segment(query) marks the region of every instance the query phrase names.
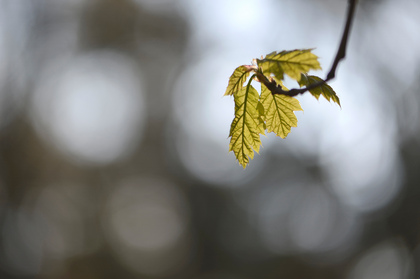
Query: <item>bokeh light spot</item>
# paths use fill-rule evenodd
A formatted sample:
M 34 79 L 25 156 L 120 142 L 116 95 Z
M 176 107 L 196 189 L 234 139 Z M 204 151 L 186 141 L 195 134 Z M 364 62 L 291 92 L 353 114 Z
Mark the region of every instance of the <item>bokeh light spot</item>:
M 402 244 L 390 241 L 391 242 L 383 243 L 374 247 L 368 251 L 360 258 L 350 274 L 349 279 L 391 279 L 412 278 L 412 264 L 406 249 Z
M 329 262 L 341 259 L 347 255 L 350 247 L 358 240 L 360 224 L 356 221 L 355 216 L 351 211 L 341 206 L 333 195 L 315 183 L 307 183 L 301 184 L 297 183 L 283 184 L 274 182 L 266 184 L 257 198 L 258 220 L 256 225 L 266 250 L 279 254 L 298 254 L 307 255 L 313 261 L 321 262 L 325 261 Z
M 63 64 L 54 65 L 43 74 L 34 97 L 33 106 L 34 120 L 39 133 L 50 142 L 56 144 L 58 148 L 71 158 L 81 162 L 97 164 L 109 163 L 127 155 L 134 147 L 141 137 L 145 115 L 140 81 L 140 74 L 127 58 L 119 54 L 110 52 L 93 52 L 75 58 Z
M 106 214 L 103 221 L 107 232 L 107 239 L 121 260 L 132 269 L 141 273 L 157 275 L 164 275 L 171 274 L 182 268 L 189 258 L 188 230 L 189 226 L 189 211 L 183 194 L 172 184 L 164 180 L 153 178 L 145 178 L 137 179 L 133 178 L 122 183 L 113 191 L 107 204 Z

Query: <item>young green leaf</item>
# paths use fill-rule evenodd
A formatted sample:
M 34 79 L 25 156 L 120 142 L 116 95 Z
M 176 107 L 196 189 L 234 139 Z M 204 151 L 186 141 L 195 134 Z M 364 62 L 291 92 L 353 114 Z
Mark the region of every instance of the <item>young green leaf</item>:
M 320 95 L 324 96 L 325 99 L 329 101 L 331 100 L 341 106 L 339 98 L 333 89 L 327 84 L 325 83 L 321 85 L 309 90 L 310 93 L 317 99 L 319 99 Z M 323 80 L 317 76 L 302 74 L 299 83 L 300 86 L 308 86 L 312 84 L 321 82 Z
M 261 102 L 264 108 L 265 114 L 265 119 L 267 132 L 274 132 L 278 136 L 285 139 L 290 132 L 292 127 L 297 127 L 297 119 L 293 111 L 303 111 L 298 100 L 292 97 L 284 95 L 273 95 L 269 89 L 263 84 L 261 84 Z
M 257 59 L 258 68 L 262 69 L 264 75 L 269 76 L 273 74 L 277 81 L 277 82 L 284 79 L 284 74 L 286 74 L 293 79 L 299 81 L 301 77 L 301 73 L 306 73 L 311 70 L 315 70 L 322 69 L 318 61 L 318 57 L 312 53 L 312 49 L 305 49 L 303 50 L 297 50 L 277 52 L 273 52 L 269 54 L 262 60 Z
M 262 107 L 259 104 L 259 95 L 256 89 L 251 84 L 252 79 L 250 79 L 247 86 L 242 88 L 234 94 L 235 108 L 235 117 L 231 124 L 230 135 L 231 139 L 229 147 L 229 151 L 233 151 L 239 163 L 245 168 L 249 162 L 249 158 L 253 159 L 254 154 L 254 150 L 258 153 L 261 145 L 260 134 L 264 134 L 264 124 L 261 120 Z
M 224 95 L 224 96 L 231 95 L 232 95 L 242 89 L 244 84 L 248 77 L 252 68 L 248 66 L 243 65 L 236 68 L 233 73 L 229 79 L 229 81 L 227 89 Z
M 339 98 L 330 86 L 317 76 L 306 75 L 308 71 L 321 69 L 317 56 L 313 54 L 311 49 L 273 52 L 261 59 L 255 59 L 252 65 L 243 65 L 236 68 L 229 80 L 225 95 L 233 95 L 235 103 L 235 116 L 232 122 L 229 135 L 230 139 L 229 151 L 233 151 L 239 163 L 245 168 L 254 155 L 254 151 L 258 153 L 261 145 L 260 133 L 265 135 L 265 131 L 274 133 L 281 138 L 286 138 L 292 127 L 297 127 L 297 118 L 294 111 L 303 111 L 298 100 L 291 96 L 308 91 L 318 99 L 321 94 L 328 100 L 332 100 L 340 105 Z M 294 92 L 287 92 L 282 83 L 285 74 L 296 80 L 302 86 L 312 86 L 312 88 L 294 89 Z M 256 76 L 261 85 L 261 95 L 251 84 Z M 254 75 L 249 78 L 251 71 Z

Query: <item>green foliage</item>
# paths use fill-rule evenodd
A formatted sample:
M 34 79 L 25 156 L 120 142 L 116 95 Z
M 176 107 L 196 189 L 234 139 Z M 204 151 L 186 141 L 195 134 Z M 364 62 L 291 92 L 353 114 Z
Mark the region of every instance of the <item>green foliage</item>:
M 258 65 L 261 69 L 264 74 L 273 74 L 277 81 L 280 81 L 284 79 L 284 74 L 286 74 L 293 79 L 299 81 L 301 77 L 301 73 L 306 73 L 310 70 L 317 70 L 322 69 L 318 61 L 318 57 L 312 53 L 311 54 L 311 49 L 302 50 L 284 51 L 279 53 L 275 52 L 268 54 L 265 58 L 261 60 L 257 60 Z
M 284 87 L 282 83 L 285 74 L 298 82 L 300 86 L 313 86 L 308 90 L 317 100 L 321 94 L 329 101 L 331 100 L 340 105 L 339 98 L 330 86 L 319 77 L 306 74 L 311 70 L 321 70 L 317 55 L 313 54 L 311 49 L 271 52 L 264 58 L 254 60 L 255 65 L 243 65 L 236 68 L 230 78 L 225 95 L 233 95 L 235 106 L 235 116 L 232 122 L 229 136 L 230 140 L 229 151 L 233 151 L 240 165 L 245 168 L 254 156 L 254 151 L 258 153 L 261 145 L 260 134 L 265 135 L 265 131 L 274 133 L 284 139 L 290 132 L 292 127 L 297 127 L 297 118 L 293 111 L 302 111 L 299 101 L 293 96 L 288 96 L 288 89 Z M 260 95 L 252 84 L 253 80 L 259 81 L 261 85 Z M 274 89 L 280 87 L 280 93 Z M 254 74 L 249 78 L 250 73 Z
M 229 83 L 227 89 L 225 93 L 225 96 L 229 95 L 233 95 L 236 92 L 240 91 L 243 87 L 243 85 L 246 81 L 249 76 L 250 72 L 248 66 L 242 65 L 235 69 L 234 73 L 232 75 L 229 80 Z
M 316 98 L 319 99 L 320 95 L 324 96 L 325 99 L 329 101 L 331 100 L 341 106 L 340 101 L 334 90 L 327 84 L 323 84 L 308 91 Z M 312 84 L 321 82 L 323 80 L 317 76 L 302 74 L 299 83 L 300 86 L 307 86 Z
M 302 111 L 299 101 L 295 98 L 289 96 L 283 95 L 273 95 L 265 85 L 261 83 L 261 102 L 264 108 L 264 118 L 266 125 L 266 129 L 268 133 L 273 132 L 278 136 L 284 139 L 290 132 L 292 127 L 297 127 L 297 119 L 293 111 Z
M 259 104 L 259 94 L 255 88 L 251 84 L 252 78 L 246 87 L 242 87 L 240 90 L 235 92 L 234 96 L 235 104 L 235 117 L 232 123 L 229 136 L 231 137 L 230 147 L 230 151 L 233 151 L 240 164 L 245 168 L 249 161 L 249 158 L 253 159 L 254 151 L 258 152 L 261 145 L 260 134 L 264 134 L 264 123 L 260 116 L 261 112 L 261 107 Z

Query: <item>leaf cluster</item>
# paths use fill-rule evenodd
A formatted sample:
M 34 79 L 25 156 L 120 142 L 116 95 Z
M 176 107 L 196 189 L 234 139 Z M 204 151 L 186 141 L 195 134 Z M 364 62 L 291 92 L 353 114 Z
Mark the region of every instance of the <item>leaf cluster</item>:
M 319 77 L 307 74 L 310 70 L 321 70 L 317 55 L 312 53 L 312 49 L 288 51 L 273 52 L 260 59 L 254 59 L 253 65 L 243 65 L 236 68 L 230 78 L 225 94 L 234 98 L 235 106 L 235 116 L 232 122 L 229 135 L 230 139 L 229 151 L 233 151 L 240 165 L 245 168 L 254 156 L 254 152 L 259 152 L 261 144 L 260 135 L 272 132 L 284 139 L 290 132 L 292 127 L 297 127 L 297 118 L 293 111 L 302 111 L 299 101 L 293 96 L 297 95 L 289 90 L 282 84 L 286 74 L 307 90 L 318 100 L 322 94 L 328 101 L 332 101 L 340 105 L 340 101 L 334 90 Z M 260 94 L 252 84 L 253 79 L 261 83 Z

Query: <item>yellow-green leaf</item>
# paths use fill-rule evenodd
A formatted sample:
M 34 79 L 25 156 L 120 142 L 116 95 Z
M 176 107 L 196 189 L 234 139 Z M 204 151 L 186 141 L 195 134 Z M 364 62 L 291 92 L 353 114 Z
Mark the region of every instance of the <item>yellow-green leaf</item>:
M 250 73 L 251 68 L 248 66 L 243 65 L 238 67 L 234 70 L 234 71 L 229 80 L 228 86 L 224 95 L 224 96 L 231 95 L 232 95 L 237 92 L 243 88 L 243 85 L 247 79 Z
M 257 58 L 258 67 L 262 70 L 264 75 L 269 76 L 273 74 L 277 81 L 277 82 L 284 79 L 284 74 L 286 74 L 293 79 L 299 81 L 301 77 L 301 73 L 306 73 L 311 70 L 315 70 L 322 69 L 318 61 L 318 57 L 312 53 L 312 49 L 304 49 L 302 50 L 297 50 L 277 52 L 273 52 L 269 54 L 263 59 L 259 60 Z
M 297 127 L 297 119 L 293 111 L 302 111 L 299 101 L 295 98 L 285 95 L 272 94 L 270 90 L 263 84 L 261 84 L 261 102 L 264 108 L 265 115 L 265 119 L 267 132 L 274 132 L 278 136 L 285 139 L 290 132 L 292 127 Z
M 249 159 L 253 159 L 254 155 L 254 150 L 258 153 L 261 145 L 260 134 L 264 134 L 264 124 L 261 120 L 262 107 L 259 104 L 259 95 L 256 89 L 251 86 L 251 80 L 246 87 L 242 87 L 239 91 L 234 94 L 235 106 L 235 117 L 231 125 L 230 135 L 231 139 L 229 147 L 229 151 L 233 151 L 239 163 L 245 168 L 249 162 Z
M 317 99 L 319 99 L 320 95 L 324 96 L 325 99 L 329 101 L 331 100 L 341 106 L 339 98 L 333 89 L 326 83 L 323 84 L 308 91 Z M 302 74 L 299 84 L 301 87 L 304 86 L 308 86 L 312 84 L 317 83 L 322 81 L 322 79 L 316 76 Z

